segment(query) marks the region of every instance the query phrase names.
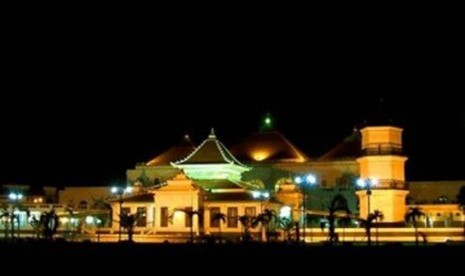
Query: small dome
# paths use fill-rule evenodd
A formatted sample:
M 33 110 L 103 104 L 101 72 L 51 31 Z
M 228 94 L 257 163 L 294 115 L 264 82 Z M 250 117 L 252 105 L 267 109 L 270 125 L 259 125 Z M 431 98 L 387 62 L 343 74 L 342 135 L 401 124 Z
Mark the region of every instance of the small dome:
M 271 131 L 267 132 L 256 132 L 247 137 L 238 144 L 230 148 L 232 153 L 232 154 L 241 161 L 250 162 L 304 162 L 308 160 L 308 157 L 288 140 L 278 131 Z

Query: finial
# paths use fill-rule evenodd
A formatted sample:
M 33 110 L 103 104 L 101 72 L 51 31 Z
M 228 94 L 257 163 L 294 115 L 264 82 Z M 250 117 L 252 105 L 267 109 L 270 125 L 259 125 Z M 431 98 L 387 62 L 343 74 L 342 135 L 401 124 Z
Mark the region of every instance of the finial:
M 378 107 L 378 112 L 381 113 L 383 112 L 384 99 L 381 97 L 380 96 Z
M 213 127 L 212 126 L 209 137 L 207 138 L 212 138 L 212 139 L 216 138 L 215 132 Z

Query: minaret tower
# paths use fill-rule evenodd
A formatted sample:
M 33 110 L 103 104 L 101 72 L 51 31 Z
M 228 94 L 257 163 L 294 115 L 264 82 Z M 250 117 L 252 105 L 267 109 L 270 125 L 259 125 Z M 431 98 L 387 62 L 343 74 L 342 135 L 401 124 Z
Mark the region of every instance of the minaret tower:
M 362 153 L 361 157 L 357 159 L 360 169 L 360 178 L 359 183 L 362 189 L 356 192 L 359 199 L 360 205 L 360 217 L 367 218 L 368 213 L 372 213 L 376 210 L 382 211 L 384 218 L 383 223 L 396 223 L 403 222 L 406 209 L 406 197 L 408 193 L 405 186 L 405 164 L 407 157 L 403 155 L 402 144 L 402 128 L 394 126 L 390 123 L 383 123 L 378 125 L 367 126 L 361 129 L 362 139 Z

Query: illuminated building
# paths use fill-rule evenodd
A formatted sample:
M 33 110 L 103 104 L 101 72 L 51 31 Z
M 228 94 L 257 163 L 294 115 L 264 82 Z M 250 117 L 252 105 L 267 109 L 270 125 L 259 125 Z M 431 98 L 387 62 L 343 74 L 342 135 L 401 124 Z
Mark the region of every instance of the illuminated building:
M 275 214 L 287 216 L 301 228 L 306 222 L 305 241 L 311 242 L 326 240 L 327 234 L 324 229 L 328 204 L 335 195 L 341 194 L 347 199 L 354 218 L 363 219 L 376 210 L 381 211 L 384 215 L 380 231 L 385 241 L 412 240 L 412 231 L 405 229 L 404 216 L 409 207 L 418 206 L 427 215 L 418 222 L 424 233 L 434 233 L 435 241 L 461 238 L 461 226 L 465 219 L 455 200 L 461 186 L 465 186 L 465 181 L 413 182 L 406 181 L 404 168 L 407 158 L 403 152 L 402 129 L 389 123 L 367 125 L 359 130 L 355 129 L 347 138 L 318 158 L 306 154 L 273 127 L 272 121 L 268 116 L 260 131 L 251 134 L 231 147 L 225 146 L 213 131 L 196 147 L 187 135 L 183 139 L 182 143 L 167 150 L 145 163 L 138 163 L 135 168 L 127 170 L 127 183 L 133 186 L 132 191 L 115 197 L 110 190 L 111 185 L 98 187 L 67 187 L 60 191 L 58 204 L 46 205 L 38 201 L 40 197 L 35 196 L 30 206 L 35 209 L 36 216 L 47 208 L 55 208 L 63 215 L 67 209 L 75 210 L 76 217 L 63 217 L 62 226 L 78 228 L 82 238 L 94 239 L 98 227 L 100 241 L 118 241 L 120 225 L 118 217 L 122 214 L 137 214 L 135 225 L 135 240 L 161 242 L 165 240 L 185 242 L 190 237 L 220 237 L 235 241 L 246 239 L 262 240 L 284 238 L 283 229 L 274 222 L 253 224 L 254 220 L 268 210 L 274 210 Z M 106 201 L 112 205 L 112 218 L 100 224 L 90 217 L 101 213 L 95 205 Z M 362 241 L 365 233 L 358 221 L 354 219 L 345 231 L 353 240 Z M 297 179 L 309 176 L 313 177 L 311 186 L 305 187 Z M 303 220 L 304 213 L 314 216 Z M 21 228 L 26 230 L 27 224 L 23 223 Z M 357 178 L 362 185 L 357 187 Z

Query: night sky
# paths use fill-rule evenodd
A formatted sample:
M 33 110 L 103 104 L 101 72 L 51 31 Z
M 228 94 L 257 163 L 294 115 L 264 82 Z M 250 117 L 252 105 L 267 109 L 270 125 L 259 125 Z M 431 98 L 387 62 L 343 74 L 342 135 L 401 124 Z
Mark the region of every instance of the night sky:
M 349 135 L 354 126 L 377 113 L 379 99 L 384 98 L 384 110 L 404 129 L 404 145 L 409 158 L 407 169 L 407 180 L 442 180 L 465 179 L 465 106 L 457 95 L 463 94 L 463 46 L 460 37 L 435 25 L 383 26 L 371 29 L 353 28 L 341 25 L 309 30 L 271 26 L 265 27 L 257 24 L 252 27 L 237 26 L 198 28 L 187 26 L 171 26 L 168 32 L 164 28 L 110 31 L 102 26 L 60 28 L 42 28 L 29 26 L 20 33 L 11 34 L 4 62 L 3 87 L 0 102 L 1 141 L 0 146 L 0 184 L 15 183 L 38 185 L 110 185 L 111 181 L 123 178 L 126 170 L 139 162 L 146 161 L 180 141 L 183 133 L 189 133 L 197 145 L 207 136 L 210 128 L 215 127 L 218 136 L 228 147 L 257 129 L 261 118 L 269 111 L 275 118 L 277 128 L 311 157 L 319 156 Z

